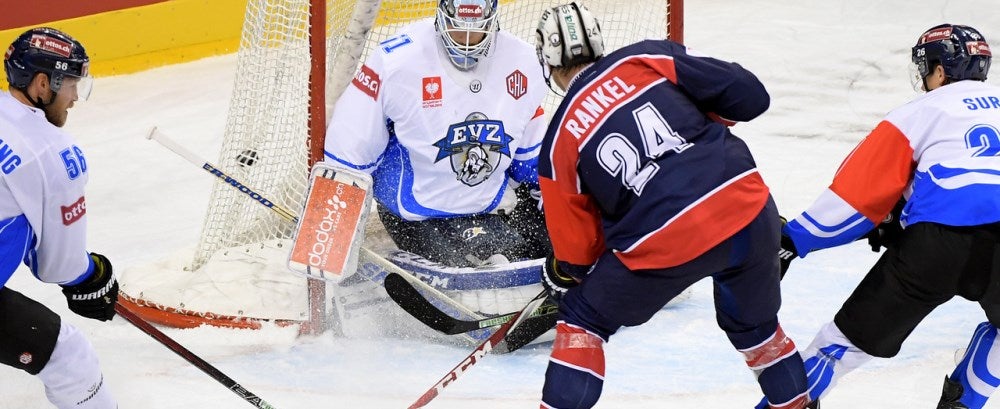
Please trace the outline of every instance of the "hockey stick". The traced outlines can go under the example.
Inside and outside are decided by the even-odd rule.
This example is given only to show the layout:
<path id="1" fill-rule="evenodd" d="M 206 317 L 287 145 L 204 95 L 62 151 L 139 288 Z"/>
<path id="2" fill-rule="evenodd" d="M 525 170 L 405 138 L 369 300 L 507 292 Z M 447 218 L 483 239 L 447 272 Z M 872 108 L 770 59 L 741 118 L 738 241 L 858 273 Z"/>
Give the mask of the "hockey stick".
<path id="1" fill-rule="evenodd" d="M 389 296 L 409 314 L 431 328 L 448 335 L 458 334 L 504 324 L 518 316 L 520 312 L 514 312 L 502 315 L 476 320 L 464 320 L 452 317 L 439 309 L 421 295 L 419 291 L 408 280 L 396 273 L 391 273 L 384 278 L 384 286 Z M 528 319 L 549 315 L 554 315 L 558 309 L 556 305 L 542 305 L 531 314 Z"/>
<path id="2" fill-rule="evenodd" d="M 298 219 L 296 215 L 287 209 L 271 201 L 253 189 L 245 185 L 238 180 L 225 173 L 217 167 L 199 157 L 193 152 L 178 144 L 161 132 L 154 126 L 147 135 L 147 139 L 154 140 L 190 162 L 222 180 L 229 185 L 250 197 L 262 205 L 272 210 L 281 217 L 290 222 L 297 223 Z"/>
<path id="3" fill-rule="evenodd" d="M 172 351 L 198 368 L 254 406 L 263 409 L 277 409 L 245 388 L 215 367 L 192 352 L 138 316 L 122 304 L 115 304 L 116 313 L 130 323 L 165 346 Z"/>
<path id="4" fill-rule="evenodd" d="M 544 289 L 530 301 L 523 309 L 516 313 L 513 319 L 507 322 L 476 348 L 464 359 L 412 404 L 408 409 L 421 408 L 432 400 L 445 388 L 474 365 L 504 339 L 506 335 L 519 325 L 547 299 L 547 293 Z"/>
<path id="5" fill-rule="evenodd" d="M 259 203 L 275 212 L 278 216 L 294 225 L 298 225 L 298 216 L 289 210 L 273 202 L 266 197 L 241 182 L 174 141 L 155 127 L 148 132 L 147 139 L 154 140 L 209 173 L 223 180 L 229 185 L 250 197 Z M 481 318 L 462 304 L 445 295 L 430 285 L 425 283 L 366 247 L 361 246 L 360 257 L 367 260 L 390 272 L 403 273 L 402 275 L 424 292 L 432 294 L 442 303 L 462 315 L 477 318 Z"/>

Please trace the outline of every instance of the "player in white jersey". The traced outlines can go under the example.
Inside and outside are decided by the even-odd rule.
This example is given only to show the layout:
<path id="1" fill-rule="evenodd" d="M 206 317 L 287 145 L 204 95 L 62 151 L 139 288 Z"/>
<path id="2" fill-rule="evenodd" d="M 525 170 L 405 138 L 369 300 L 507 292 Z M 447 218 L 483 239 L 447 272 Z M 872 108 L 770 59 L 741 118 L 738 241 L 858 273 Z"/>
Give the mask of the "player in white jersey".
<path id="1" fill-rule="evenodd" d="M 984 83 L 992 60 L 989 45 L 979 31 L 964 25 L 940 24 L 923 33 L 912 50 L 914 84 L 927 93 L 889 113 L 843 162 L 830 186 L 807 210 L 783 227 L 783 254 L 805 256 L 811 251 L 852 242 L 874 228 L 893 208 L 901 196 L 906 201 L 897 219 L 903 228 L 835 316 L 803 353 L 810 376 L 810 395 L 815 399 L 829 390 L 838 378 L 874 357 L 895 357 L 905 339 L 932 310 L 957 295 L 980 304 L 988 320 L 978 326 L 964 359 L 946 381 L 938 409 L 981 408 L 1000 382 L 1000 344 L 996 335 L 1000 324 L 1000 88 Z"/>
<path id="2" fill-rule="evenodd" d="M 435 19 L 417 20 L 377 46 L 338 101 L 328 127 L 325 150 L 326 161 L 372 173 L 379 217 L 398 248 L 452 267 L 476 266 L 486 260 L 499 262 L 543 258 L 550 248 L 537 202 L 528 193 L 537 189 L 537 157 L 546 122 L 540 105 L 547 91 L 531 45 L 499 29 L 497 0 L 440 0 Z"/>
<path id="3" fill-rule="evenodd" d="M 40 281 L 62 285 L 70 309 L 81 316 L 106 321 L 112 319 L 118 291 L 111 264 L 104 255 L 86 252 L 86 206 L 84 188 L 88 178 L 88 165 L 83 152 L 73 139 L 61 129 L 74 102 L 89 95 L 88 57 L 82 45 L 66 34 L 51 28 L 34 28 L 20 35 L 7 51 L 3 61 L 10 93 L 0 93 L 0 264 L 0 345 L 0 362 L 37 376 L 44 384 L 48 399 L 58 408 L 91 409 L 111 409 L 118 406 L 105 385 L 95 351 L 80 331 L 43 305 L 7 287 L 6 283 L 22 261 Z"/>

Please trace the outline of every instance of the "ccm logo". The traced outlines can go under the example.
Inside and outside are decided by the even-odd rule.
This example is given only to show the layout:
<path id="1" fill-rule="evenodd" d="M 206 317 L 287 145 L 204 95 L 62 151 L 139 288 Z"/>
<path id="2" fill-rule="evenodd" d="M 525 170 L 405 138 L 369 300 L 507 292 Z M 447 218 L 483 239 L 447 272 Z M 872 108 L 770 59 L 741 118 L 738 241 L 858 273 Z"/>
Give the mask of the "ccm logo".
<path id="1" fill-rule="evenodd" d="M 85 199 L 82 195 L 76 202 L 67 206 L 60 206 L 62 214 L 63 224 L 69 226 L 83 217 L 86 213 L 86 206 Z"/>
<path id="2" fill-rule="evenodd" d="M 352 82 L 357 88 L 377 101 L 381 81 L 379 75 L 365 65 L 362 65 Z"/>

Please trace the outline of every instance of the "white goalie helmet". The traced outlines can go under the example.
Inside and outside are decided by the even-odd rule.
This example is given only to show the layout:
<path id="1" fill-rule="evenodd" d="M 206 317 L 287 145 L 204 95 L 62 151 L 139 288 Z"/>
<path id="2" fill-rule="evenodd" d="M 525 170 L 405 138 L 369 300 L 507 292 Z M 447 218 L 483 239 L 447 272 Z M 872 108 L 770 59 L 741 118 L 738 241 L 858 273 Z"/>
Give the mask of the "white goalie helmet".
<path id="1" fill-rule="evenodd" d="M 575 1 L 546 10 L 541 17 L 536 32 L 536 51 L 541 65 L 547 71 L 549 66 L 554 67 L 570 67 L 595 61 L 604 55 L 604 42 L 599 23 L 592 13 L 584 6 Z"/>
<path id="2" fill-rule="evenodd" d="M 436 27 L 441 37 L 445 48 L 452 63 L 461 70 L 469 70 L 476 66 L 480 58 L 487 54 L 495 38 L 496 33 L 499 29 L 499 22 L 497 18 L 497 0 L 440 0 L 436 13 Z"/>

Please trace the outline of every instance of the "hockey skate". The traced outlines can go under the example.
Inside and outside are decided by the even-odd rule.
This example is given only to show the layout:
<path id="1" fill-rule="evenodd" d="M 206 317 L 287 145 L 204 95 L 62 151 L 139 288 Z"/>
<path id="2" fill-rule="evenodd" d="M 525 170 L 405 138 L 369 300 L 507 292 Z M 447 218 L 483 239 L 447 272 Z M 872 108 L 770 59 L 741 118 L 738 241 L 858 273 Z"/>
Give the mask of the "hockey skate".
<path id="1" fill-rule="evenodd" d="M 938 404 L 937 409 L 967 409 L 968 407 L 959 401 L 964 392 L 962 385 L 953 381 L 946 376 L 944 382 L 942 393 L 942 396 Z"/>

